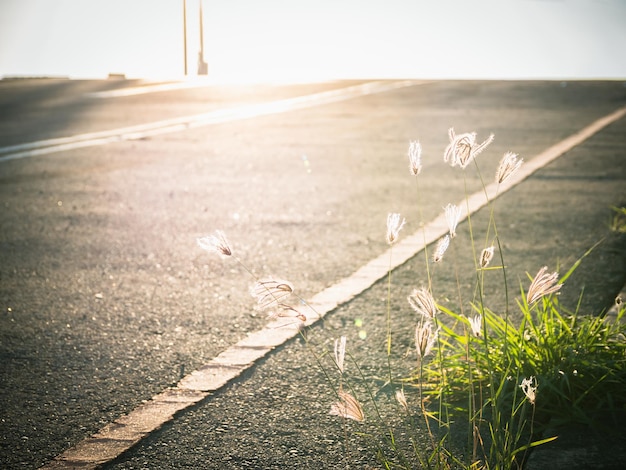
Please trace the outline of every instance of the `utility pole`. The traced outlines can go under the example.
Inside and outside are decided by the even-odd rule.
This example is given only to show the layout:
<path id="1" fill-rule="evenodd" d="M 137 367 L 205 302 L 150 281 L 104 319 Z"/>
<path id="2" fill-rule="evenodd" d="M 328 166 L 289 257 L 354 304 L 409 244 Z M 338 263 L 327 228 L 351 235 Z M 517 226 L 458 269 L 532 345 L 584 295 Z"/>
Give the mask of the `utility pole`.
<path id="1" fill-rule="evenodd" d="M 203 44 L 203 19 L 202 4 L 202 0 L 199 0 L 199 22 L 200 44 L 200 49 L 198 57 L 198 75 L 208 75 L 208 64 L 204 60 L 203 51 L 204 53 Z"/>
<path id="2" fill-rule="evenodd" d="M 184 74 L 186 77 L 188 72 L 187 61 L 187 25 L 186 4 L 186 0 L 183 0 L 183 19 L 184 51 Z"/>

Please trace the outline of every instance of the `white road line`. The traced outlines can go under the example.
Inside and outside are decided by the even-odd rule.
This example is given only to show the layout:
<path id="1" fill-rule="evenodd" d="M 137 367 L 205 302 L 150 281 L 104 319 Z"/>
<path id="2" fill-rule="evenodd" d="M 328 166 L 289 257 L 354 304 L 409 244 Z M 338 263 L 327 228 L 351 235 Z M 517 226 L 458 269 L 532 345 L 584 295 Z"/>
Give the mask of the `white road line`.
<path id="1" fill-rule="evenodd" d="M 264 103 L 240 106 L 187 116 L 110 130 L 81 134 L 68 137 L 50 139 L 4 147 L 0 147 L 0 158 L 0 162 L 43 155 L 79 148 L 102 145 L 115 142 L 134 140 L 156 135 L 182 131 L 186 129 L 280 113 L 332 103 L 384 92 L 406 87 L 429 83 L 425 81 L 405 80 L 401 81 L 375 81 L 343 88 Z"/>
<path id="2" fill-rule="evenodd" d="M 123 97 L 159 92 L 184 89 L 201 88 L 205 88 L 217 86 L 229 86 L 229 83 L 222 83 L 213 81 L 209 79 L 199 78 L 189 80 L 147 84 L 134 86 L 113 90 L 87 93 L 84 96 L 97 99 Z M 285 85 L 294 84 L 293 82 L 286 82 L 282 83 L 278 82 L 276 84 L 281 84 Z M 305 84 L 311 82 L 301 82 L 295 84 Z M 314 83 L 323 83 L 323 81 L 317 81 Z"/>
<path id="3" fill-rule="evenodd" d="M 176 413 L 200 401 L 230 382 L 275 348 L 299 334 L 297 326 L 286 326 L 280 321 L 275 321 L 224 351 L 208 363 L 185 377 L 174 387 L 165 390 L 126 415 L 107 425 L 96 434 L 87 438 L 58 456 L 42 469 L 75 468 L 93 469 L 116 458 L 150 433 L 172 419 Z M 322 317 L 349 301 L 387 275 L 389 269 L 395 269 L 415 256 L 428 245 L 436 241 L 449 231 L 445 216 L 441 215 L 413 234 L 402 239 L 393 247 L 393 254 L 388 250 L 362 267 L 353 274 L 314 296 L 309 302 L 318 314 Z M 607 126 L 626 116 L 626 106 L 596 121 L 525 162 L 519 170 L 502 184 L 491 184 L 456 205 L 463 208 L 463 220 L 483 207 L 491 200 L 516 186 L 538 170 L 586 140 Z M 306 321 L 307 327 L 316 323 L 320 318 L 313 316 Z"/>
<path id="4" fill-rule="evenodd" d="M 110 98 L 131 96 L 150 93 L 177 90 L 183 89 L 198 88 L 214 86 L 212 82 L 200 79 L 198 80 L 182 81 L 165 83 L 149 84 L 129 87 L 113 90 L 98 92 L 86 93 L 85 96 L 89 98 Z"/>

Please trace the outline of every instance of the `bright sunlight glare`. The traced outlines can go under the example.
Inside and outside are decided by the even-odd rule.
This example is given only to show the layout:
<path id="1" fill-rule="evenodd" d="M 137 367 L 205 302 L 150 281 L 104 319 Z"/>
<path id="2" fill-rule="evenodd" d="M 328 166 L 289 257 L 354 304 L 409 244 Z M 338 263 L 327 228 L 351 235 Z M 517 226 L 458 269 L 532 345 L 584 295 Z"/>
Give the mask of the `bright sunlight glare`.
<path id="1" fill-rule="evenodd" d="M 111 74 L 122 74 L 129 78 L 180 78 L 184 76 L 184 6 L 187 14 L 187 77 L 197 76 L 200 58 L 208 63 L 208 78 L 221 82 L 302 81 L 361 78 L 626 78 L 626 63 L 623 59 L 623 46 L 626 42 L 626 2 L 618 0 L 442 0 L 435 2 L 419 0 L 228 0 L 202 0 L 203 47 L 200 51 L 200 0 L 172 0 L 156 2 L 149 0 L 3 0 L 0 4 L 0 76 L 68 76 L 76 78 L 103 78 Z"/>

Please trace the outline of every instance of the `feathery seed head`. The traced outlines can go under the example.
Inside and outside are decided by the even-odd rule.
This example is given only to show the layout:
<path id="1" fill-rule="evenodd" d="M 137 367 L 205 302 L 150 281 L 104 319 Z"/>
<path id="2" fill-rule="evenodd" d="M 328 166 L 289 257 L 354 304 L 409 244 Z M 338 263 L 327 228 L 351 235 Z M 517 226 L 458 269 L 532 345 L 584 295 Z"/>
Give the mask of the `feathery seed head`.
<path id="1" fill-rule="evenodd" d="M 505 153 L 500 162 L 498 168 L 496 172 L 496 182 L 499 184 L 503 182 L 507 179 L 519 169 L 523 162 L 523 158 L 518 158 L 518 154 L 508 152 Z"/>
<path id="2" fill-rule="evenodd" d="M 421 161 L 421 154 L 422 150 L 421 145 L 419 141 L 411 141 L 409 147 L 408 154 L 410 163 L 409 167 L 411 175 L 417 176 L 421 171 L 422 166 Z"/>
<path id="3" fill-rule="evenodd" d="M 494 255 L 495 246 L 491 246 L 482 250 L 480 257 L 480 261 L 479 263 L 481 268 L 484 268 L 488 266 Z"/>
<path id="4" fill-rule="evenodd" d="M 335 361 L 342 375 L 344 371 L 344 361 L 346 349 L 346 336 L 341 336 L 340 339 L 336 339 L 334 343 L 334 349 Z"/>
<path id="5" fill-rule="evenodd" d="M 403 227 L 406 221 L 401 216 L 399 213 L 389 213 L 387 219 L 387 230 L 386 239 L 388 244 L 391 245 L 397 241 L 400 231 Z"/>
<path id="6" fill-rule="evenodd" d="M 482 336 L 482 319 L 480 315 L 477 315 L 473 317 L 467 317 L 468 320 L 470 325 L 471 331 L 474 336 L 478 337 Z"/>
<path id="7" fill-rule="evenodd" d="M 340 389 L 338 392 L 339 397 L 339 401 L 331 405 L 330 415 L 336 415 L 347 419 L 351 419 L 362 423 L 366 419 L 361 404 L 350 394 Z"/>
<path id="8" fill-rule="evenodd" d="M 422 361 L 424 357 L 429 354 L 434 346 L 438 336 L 438 330 L 433 332 L 433 324 L 429 321 L 422 321 L 416 326 L 415 335 L 416 349 L 418 357 L 418 361 Z"/>
<path id="9" fill-rule="evenodd" d="M 493 141 L 495 135 L 491 134 L 485 141 L 479 144 L 476 141 L 476 134 L 475 132 L 456 135 L 453 128 L 449 128 L 449 132 L 450 142 L 444 153 L 444 161 L 450 163 L 451 166 L 458 166 L 463 169 Z"/>
<path id="10" fill-rule="evenodd" d="M 289 281 L 274 279 L 264 279 L 256 282 L 250 290 L 251 295 L 257 300 L 257 308 L 262 310 L 279 307 L 281 304 L 282 300 L 286 299 L 293 291 L 293 286 Z"/>
<path id="11" fill-rule="evenodd" d="M 450 237 L 447 233 L 443 238 L 440 239 L 436 247 L 435 251 L 433 255 L 433 262 L 437 263 L 442 260 L 445 253 L 449 246 L 450 242 Z"/>
<path id="12" fill-rule="evenodd" d="M 405 394 L 403 389 L 397 389 L 395 393 L 395 397 L 397 401 L 401 406 L 408 414 L 409 410 L 409 409 Z"/>
<path id="13" fill-rule="evenodd" d="M 558 292 L 562 286 L 562 284 L 557 284 L 558 278 L 558 273 L 554 272 L 550 274 L 545 273 L 549 269 L 545 266 L 539 270 L 529 287 L 527 294 L 527 302 L 529 305 L 540 299 L 541 297 Z"/>
<path id="14" fill-rule="evenodd" d="M 436 316 L 439 311 L 436 305 L 436 303 L 431 293 L 428 289 L 422 287 L 419 289 L 414 289 L 407 299 L 411 307 L 417 312 L 427 318 L 432 319 Z"/>
<path id="15" fill-rule="evenodd" d="M 458 207 L 454 204 L 448 203 L 444 208 L 444 212 L 447 224 L 449 228 L 450 237 L 452 238 L 456 237 L 456 228 L 459 222 L 461 214 L 461 207 Z"/>
<path id="16" fill-rule="evenodd" d="M 530 402 L 531 404 L 535 405 L 536 393 L 538 387 L 536 379 L 533 375 L 531 377 L 523 379 L 520 385 L 520 387 Z"/>
<path id="17" fill-rule="evenodd" d="M 268 311 L 268 319 L 285 318 L 295 318 L 302 322 L 306 322 L 307 318 L 304 314 L 295 308 L 289 305 L 283 303 L 279 303 L 272 309 Z"/>
<path id="18" fill-rule="evenodd" d="M 206 251 L 216 253 L 222 257 L 227 257 L 232 255 L 232 251 L 224 232 L 220 230 L 216 230 L 214 234 L 212 235 L 197 238 L 197 242 L 200 247 Z"/>

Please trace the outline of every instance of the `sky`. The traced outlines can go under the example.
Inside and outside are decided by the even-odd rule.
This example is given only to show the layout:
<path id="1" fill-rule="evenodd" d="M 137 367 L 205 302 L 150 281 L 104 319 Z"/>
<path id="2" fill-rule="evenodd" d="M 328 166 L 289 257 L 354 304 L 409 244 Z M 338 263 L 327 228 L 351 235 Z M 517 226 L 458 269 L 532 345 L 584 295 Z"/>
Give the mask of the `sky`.
<path id="1" fill-rule="evenodd" d="M 595 78 L 626 79 L 626 0 L 203 0 L 204 58 L 208 64 L 210 78 L 220 82 L 304 81 L 360 78 L 511 78 Z M 0 76 L 69 76 L 73 78 L 105 78 L 109 73 L 124 74 L 129 78 L 181 78 L 184 74 L 183 3 L 187 10 L 187 51 L 188 75 L 196 75 L 199 50 L 199 0 L 0 0 Z"/>

